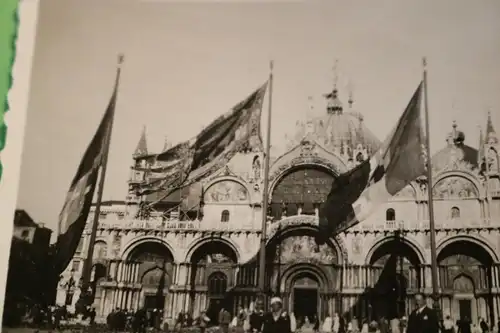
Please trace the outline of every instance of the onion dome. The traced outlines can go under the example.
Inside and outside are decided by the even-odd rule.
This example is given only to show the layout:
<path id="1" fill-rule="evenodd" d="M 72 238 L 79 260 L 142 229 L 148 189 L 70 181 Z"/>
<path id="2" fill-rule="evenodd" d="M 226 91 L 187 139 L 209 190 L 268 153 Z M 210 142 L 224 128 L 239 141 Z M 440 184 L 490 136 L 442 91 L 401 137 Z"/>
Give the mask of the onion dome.
<path id="1" fill-rule="evenodd" d="M 453 121 L 452 130 L 448 135 L 446 140 L 447 146 L 439 151 L 432 157 L 431 162 L 435 170 L 441 171 L 460 168 L 460 166 L 468 166 L 472 168 L 477 168 L 478 164 L 478 150 L 465 144 L 465 133 L 457 129 L 457 125 Z"/>

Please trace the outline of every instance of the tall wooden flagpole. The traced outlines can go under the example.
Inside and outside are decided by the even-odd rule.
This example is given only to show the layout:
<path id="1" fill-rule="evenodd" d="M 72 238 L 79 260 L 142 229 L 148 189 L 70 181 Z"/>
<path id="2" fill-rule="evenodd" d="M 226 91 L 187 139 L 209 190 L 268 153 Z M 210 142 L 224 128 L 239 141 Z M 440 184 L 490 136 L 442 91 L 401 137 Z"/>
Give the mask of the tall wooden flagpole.
<path id="1" fill-rule="evenodd" d="M 440 306 L 439 303 L 438 274 L 435 231 L 434 210 L 433 201 L 432 166 L 431 162 L 430 139 L 429 118 L 428 103 L 427 76 L 427 68 L 426 70 L 427 63 L 425 58 L 423 58 L 423 78 L 424 100 L 425 123 L 426 135 L 427 174 L 428 209 L 429 217 L 430 246 L 431 254 L 431 266 L 432 288 L 433 308 L 439 313 Z"/>
<path id="2" fill-rule="evenodd" d="M 89 288 L 93 262 L 93 256 L 97 232 L 99 220 L 105 180 L 106 174 L 109 151 L 110 142 L 114 120 L 114 115 L 110 121 L 108 133 L 107 134 L 105 150 L 101 167 L 100 176 L 97 192 L 97 197 L 94 214 L 87 255 L 86 259 L 84 263 L 82 278 L 82 285 L 85 288 Z M 122 63 L 124 59 L 123 55 L 119 55 L 118 58 L 115 86 L 115 93 L 117 93 L 118 89 Z M 116 102 L 116 95 L 115 100 Z"/>
<path id="3" fill-rule="evenodd" d="M 268 100 L 268 113 L 267 126 L 266 141 L 264 161 L 264 173 L 263 192 L 262 215 L 261 239 L 259 260 L 259 278 L 258 283 L 259 289 L 263 296 L 265 292 L 265 284 L 266 254 L 267 232 L 267 219 L 268 201 L 269 195 L 268 191 L 269 177 L 270 150 L 272 110 L 273 75 L 273 61 L 271 61 L 270 66 Z M 266 302 L 266 297 L 263 297 L 263 301 Z"/>

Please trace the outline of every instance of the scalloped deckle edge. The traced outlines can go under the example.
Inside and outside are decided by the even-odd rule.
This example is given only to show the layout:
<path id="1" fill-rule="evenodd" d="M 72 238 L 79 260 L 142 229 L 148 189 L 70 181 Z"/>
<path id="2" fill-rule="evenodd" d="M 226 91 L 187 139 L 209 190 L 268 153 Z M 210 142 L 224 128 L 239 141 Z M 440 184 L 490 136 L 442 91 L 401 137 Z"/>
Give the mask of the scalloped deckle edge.
<path id="1" fill-rule="evenodd" d="M 7 127 L 5 123 L 5 113 L 9 110 L 8 93 L 12 86 L 13 80 L 12 71 L 16 53 L 16 43 L 19 20 L 18 13 L 18 6 L 19 0 L 1 0 L 0 9 L 0 98 L 3 102 L 0 111 L 0 180 L 1 182 L 3 171 L 3 165 L 1 159 L 1 152 L 5 147 L 7 136 Z"/>

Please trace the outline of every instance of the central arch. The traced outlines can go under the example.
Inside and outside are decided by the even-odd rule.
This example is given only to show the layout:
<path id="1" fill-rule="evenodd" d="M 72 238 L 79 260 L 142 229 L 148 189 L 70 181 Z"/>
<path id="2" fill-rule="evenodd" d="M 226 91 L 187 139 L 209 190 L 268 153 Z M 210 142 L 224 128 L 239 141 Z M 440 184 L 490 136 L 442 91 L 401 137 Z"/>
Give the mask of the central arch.
<path id="1" fill-rule="evenodd" d="M 328 195 L 336 176 L 333 171 L 321 165 L 315 164 L 304 164 L 289 168 L 274 182 L 270 190 L 270 206 L 271 215 L 277 219 L 280 219 L 285 216 L 289 216 L 301 214 L 310 215 L 316 215 L 321 206 L 326 199 Z"/>

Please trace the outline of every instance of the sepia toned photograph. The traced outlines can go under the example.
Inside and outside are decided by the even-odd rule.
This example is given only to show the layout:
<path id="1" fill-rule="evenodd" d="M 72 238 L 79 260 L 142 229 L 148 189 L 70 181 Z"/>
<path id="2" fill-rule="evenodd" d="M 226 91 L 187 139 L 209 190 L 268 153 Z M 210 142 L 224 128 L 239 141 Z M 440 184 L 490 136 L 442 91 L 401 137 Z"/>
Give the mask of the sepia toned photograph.
<path id="1" fill-rule="evenodd" d="M 499 3 L 462 1 L 298 2 L 191 2 L 41 0 L 39 7 L 18 194 L 14 217 L 2 324 L 4 332 L 361 333 L 500 332 L 500 150 L 500 74 Z"/>

